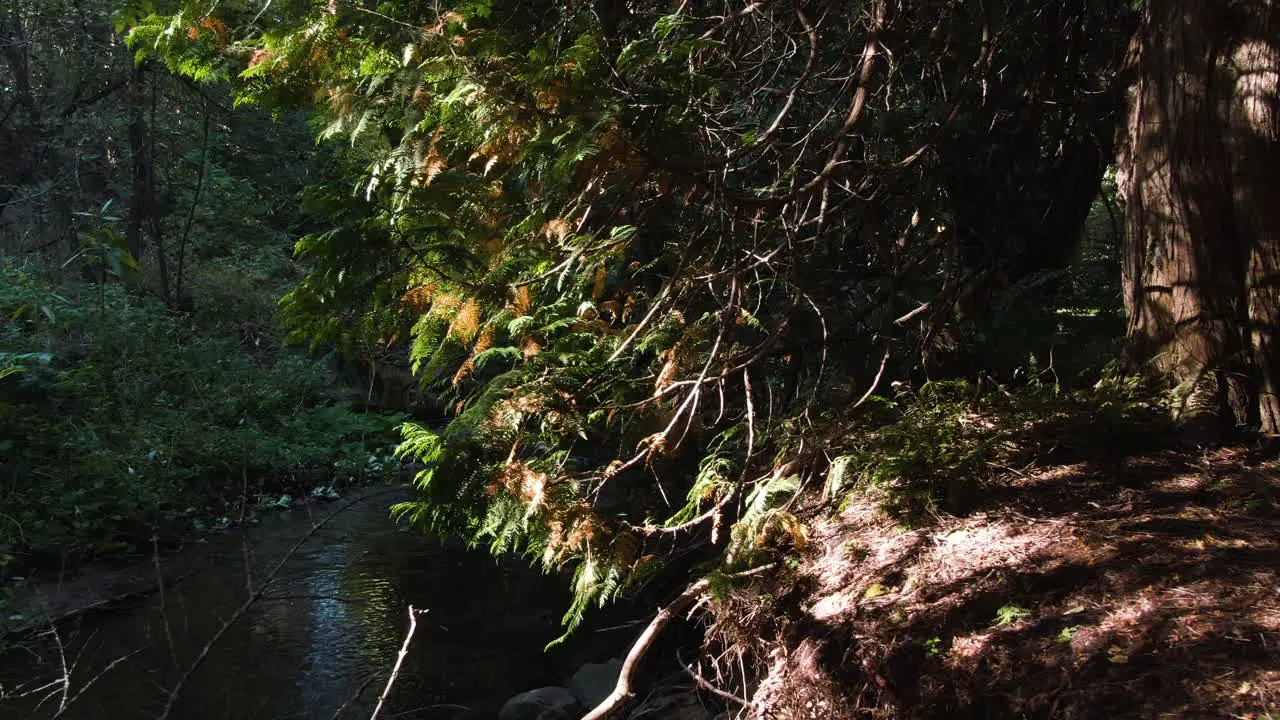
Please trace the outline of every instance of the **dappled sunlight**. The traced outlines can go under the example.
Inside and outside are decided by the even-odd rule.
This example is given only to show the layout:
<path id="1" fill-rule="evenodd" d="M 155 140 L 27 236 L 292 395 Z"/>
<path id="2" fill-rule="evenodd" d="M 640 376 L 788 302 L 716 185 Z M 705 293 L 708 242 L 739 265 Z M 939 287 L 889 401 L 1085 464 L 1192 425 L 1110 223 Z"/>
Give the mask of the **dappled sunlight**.
<path id="1" fill-rule="evenodd" d="M 12 0 L 0 5 L 0 656 L 38 647 L 39 667 L 0 687 L 0 702 L 40 703 L 51 717 L 124 706 L 163 720 L 214 707 L 256 718 L 355 714 L 379 685 L 432 704 L 381 716 L 563 720 L 869 718 L 1280 717 L 1280 480 L 1280 48 L 1275 2 L 680 0 Z M 284 551 L 269 538 L 303 511 L 387 483 L 406 491 L 368 526 L 330 515 Z M 118 672 L 75 710 L 76 651 L 92 652 L 92 631 L 63 646 L 60 628 L 109 629 L 137 644 L 94 666 Z M 228 536 L 255 538 L 201 569 L 165 565 Z M 127 559 L 143 567 L 122 576 L 94 566 Z M 558 662 L 591 669 L 591 689 Z M 284 553 L 264 574 L 268 546 Z"/>
<path id="2" fill-rule="evenodd" d="M 1236 73 L 1235 86 L 1235 96 L 1241 113 L 1251 129 L 1259 136 L 1275 140 L 1280 129 L 1280 108 L 1276 107 L 1280 100 L 1280 53 L 1274 43 L 1259 39 L 1252 39 L 1240 43 L 1232 53 L 1231 62 L 1232 70 Z"/>
<path id="3" fill-rule="evenodd" d="M 891 702 L 900 707 L 950 708 L 961 715 L 982 707 L 1002 713 L 1085 713 L 1100 706 L 1202 717 L 1211 708 L 1254 708 L 1277 697 L 1280 687 L 1270 666 L 1280 659 L 1280 580 L 1280 519 L 1273 501 L 1280 496 L 1276 462 L 1258 464 L 1242 450 L 1222 450 L 1199 457 L 1167 453 L 1129 458 L 1108 474 L 1088 465 L 1049 466 L 1003 476 L 1001 481 L 1020 488 L 1028 513 L 1041 495 L 1049 502 L 1034 517 L 1010 508 L 979 510 L 964 518 L 936 518 L 928 527 L 905 532 L 869 507 L 850 507 L 839 522 L 820 525 L 815 535 L 822 552 L 808 555 L 796 588 L 809 587 L 808 615 L 817 626 L 803 635 L 824 640 L 796 649 L 805 666 L 782 661 L 771 670 L 767 687 L 788 687 L 794 696 L 819 697 L 832 691 L 813 678 L 837 674 L 847 679 L 834 703 Z M 1133 694 L 1133 684 L 1168 686 L 1165 693 Z M 860 670 L 829 663 L 852 654 L 860 658 Z M 867 679 L 862 686 L 848 677 L 850 673 Z M 762 700 L 784 702 L 776 692 Z"/>

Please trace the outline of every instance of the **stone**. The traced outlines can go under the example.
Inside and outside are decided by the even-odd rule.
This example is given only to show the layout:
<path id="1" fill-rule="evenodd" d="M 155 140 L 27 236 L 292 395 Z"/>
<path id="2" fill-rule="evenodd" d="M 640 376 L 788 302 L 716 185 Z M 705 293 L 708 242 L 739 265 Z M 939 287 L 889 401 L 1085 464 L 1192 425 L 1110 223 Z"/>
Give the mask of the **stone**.
<path id="1" fill-rule="evenodd" d="M 615 688 L 621 668 L 621 663 L 615 660 L 604 663 L 587 663 L 580 667 L 574 674 L 568 685 L 569 689 L 583 707 L 589 709 L 594 708 L 606 699 Z"/>
<path id="2" fill-rule="evenodd" d="M 573 693 L 562 687 L 550 686 L 524 692 L 509 699 L 503 706 L 499 713 L 499 720 L 578 720 L 582 714 L 582 708 Z"/>

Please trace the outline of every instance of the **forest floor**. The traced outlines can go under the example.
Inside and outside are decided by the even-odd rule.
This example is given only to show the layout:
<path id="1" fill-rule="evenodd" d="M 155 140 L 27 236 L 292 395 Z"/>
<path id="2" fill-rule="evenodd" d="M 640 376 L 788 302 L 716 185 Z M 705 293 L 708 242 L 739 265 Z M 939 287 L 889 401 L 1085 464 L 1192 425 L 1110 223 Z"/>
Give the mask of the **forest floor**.
<path id="1" fill-rule="evenodd" d="M 1193 454 L 1172 452 L 1011 472 L 986 485 L 969 513 L 905 529 L 868 502 L 851 504 L 838 518 L 814 525 L 797 572 L 765 589 L 778 605 L 752 629 L 768 649 L 772 667 L 752 699 L 759 714 L 778 718 L 933 717 L 1050 718 L 1280 718 L 1280 463 L 1245 449 L 1221 449 Z"/>

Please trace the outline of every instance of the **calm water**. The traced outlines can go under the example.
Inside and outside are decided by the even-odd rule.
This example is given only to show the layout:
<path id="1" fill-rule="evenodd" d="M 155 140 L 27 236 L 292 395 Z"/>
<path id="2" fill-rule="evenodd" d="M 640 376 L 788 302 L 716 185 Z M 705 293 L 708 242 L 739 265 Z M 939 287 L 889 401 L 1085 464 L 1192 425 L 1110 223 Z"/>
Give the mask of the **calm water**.
<path id="1" fill-rule="evenodd" d="M 332 718 L 347 703 L 339 718 L 367 718 L 382 690 L 408 627 L 407 605 L 426 609 L 383 718 L 492 718 L 507 697 L 534 687 L 562 683 L 582 657 L 573 646 L 543 654 L 542 647 L 559 634 L 558 617 L 567 604 L 564 580 L 540 575 L 520 562 L 498 564 L 486 554 L 438 544 L 388 520 L 387 506 L 397 499 L 384 493 L 342 512 L 309 539 L 285 565 L 263 598 L 229 629 L 187 681 L 170 717 L 251 719 Z M 268 515 L 258 527 L 220 537 L 183 552 L 200 554 L 200 570 L 167 591 L 164 613 L 157 595 L 124 608 L 88 615 L 59 628 L 68 664 L 74 664 L 70 694 L 84 693 L 67 707 L 61 718 L 155 718 L 164 707 L 167 691 L 247 595 L 245 555 L 256 587 L 314 522 L 333 512 L 340 503 Z M 60 676 L 58 648 L 47 642 L 0 657 L 0 675 L 11 695 L 18 679 L 31 688 Z M 56 715 L 61 695 L 56 694 L 37 709 L 31 701 L 0 703 L 0 718 L 48 718 Z M 108 663 L 134 652 L 105 673 Z"/>

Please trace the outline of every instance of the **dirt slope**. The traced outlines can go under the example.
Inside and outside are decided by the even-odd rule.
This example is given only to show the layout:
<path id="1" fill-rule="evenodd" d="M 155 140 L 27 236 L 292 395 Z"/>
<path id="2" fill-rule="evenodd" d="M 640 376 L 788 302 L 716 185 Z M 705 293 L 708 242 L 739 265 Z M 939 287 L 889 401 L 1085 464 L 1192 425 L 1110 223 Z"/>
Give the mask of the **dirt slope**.
<path id="1" fill-rule="evenodd" d="M 770 657 L 768 674 L 753 694 L 750 716 L 780 718 L 1280 718 L 1280 463 L 1259 461 L 1241 449 L 1199 454 L 1158 454 L 1098 465 L 1080 464 L 1014 472 L 988 487 L 973 512 L 906 531 L 868 504 L 851 505 L 837 520 L 815 526 L 797 573 L 756 591 L 778 598 L 769 612 L 738 611 L 740 637 L 759 637 L 755 652 Z"/>

